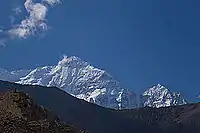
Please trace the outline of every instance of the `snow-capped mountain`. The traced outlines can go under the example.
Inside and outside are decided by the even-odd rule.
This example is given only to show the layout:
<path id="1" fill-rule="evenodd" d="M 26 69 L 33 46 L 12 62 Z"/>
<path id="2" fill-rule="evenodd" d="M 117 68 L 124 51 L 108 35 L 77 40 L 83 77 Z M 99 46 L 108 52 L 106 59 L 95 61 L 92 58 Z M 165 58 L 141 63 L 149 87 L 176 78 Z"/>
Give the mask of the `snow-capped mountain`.
<path id="1" fill-rule="evenodd" d="M 168 106 L 185 104 L 186 100 L 183 99 L 179 93 L 172 92 L 168 89 L 161 85 L 154 86 L 143 93 L 140 98 L 140 101 L 137 101 L 136 94 L 132 90 L 122 87 L 121 84 L 105 71 L 94 67 L 85 61 L 79 58 L 74 56 L 70 57 L 65 57 L 60 61 L 59 61 L 57 65 L 40 67 L 30 70 L 24 70 L 12 71 L 10 72 L 4 69 L 0 69 L 0 80 L 15 82 L 21 84 L 26 84 L 48 86 L 55 86 L 63 90 L 76 97 L 99 105 L 105 107 L 117 109 L 125 109 L 136 108 L 138 104 L 141 107 L 147 106 L 152 107 L 164 107 Z"/>
<path id="2" fill-rule="evenodd" d="M 155 86 L 154 86 L 151 88 L 147 90 L 142 94 L 140 98 L 141 102 L 140 106 L 144 107 L 148 106 L 149 107 L 157 107 L 155 108 L 164 107 L 179 105 L 182 105 L 187 103 L 185 99 L 180 95 L 180 93 L 173 92 L 168 89 L 165 87 L 159 84 Z"/>
<path id="3" fill-rule="evenodd" d="M 55 66 L 50 66 L 40 67 L 33 70 L 25 76 L 20 78 L 21 79 L 15 83 L 24 84 L 40 85 L 47 86 L 55 86 L 65 91 L 78 98 L 97 104 L 101 106 L 106 107 L 117 109 L 123 109 L 134 108 L 137 106 L 136 101 L 136 97 L 135 93 L 128 89 L 121 86 L 119 82 L 113 78 L 113 77 L 103 70 L 96 68 L 92 66 L 88 63 L 75 56 L 71 57 L 65 57 Z"/>

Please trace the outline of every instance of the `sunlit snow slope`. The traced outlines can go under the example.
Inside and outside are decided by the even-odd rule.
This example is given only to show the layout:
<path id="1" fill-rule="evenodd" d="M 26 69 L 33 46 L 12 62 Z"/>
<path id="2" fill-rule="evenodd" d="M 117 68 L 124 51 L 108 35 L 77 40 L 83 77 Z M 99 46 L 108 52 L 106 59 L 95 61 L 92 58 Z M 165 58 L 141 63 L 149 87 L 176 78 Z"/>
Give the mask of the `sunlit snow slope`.
<path id="1" fill-rule="evenodd" d="M 146 106 L 151 107 L 157 107 L 155 108 L 164 107 L 179 105 L 182 105 L 187 103 L 185 99 L 180 95 L 180 93 L 173 92 L 168 89 L 165 87 L 159 84 L 157 85 L 152 87 L 144 92 L 141 96 L 141 106 L 144 107 Z"/>
<path id="2" fill-rule="evenodd" d="M 186 103 L 186 100 L 178 93 L 172 92 L 168 89 L 163 86 L 158 84 L 158 85 L 146 90 L 140 97 L 139 101 L 136 100 L 136 94 L 130 89 L 124 87 L 116 80 L 109 74 L 105 71 L 94 67 L 85 61 L 79 58 L 74 56 L 70 57 L 65 57 L 60 61 L 59 61 L 57 65 L 40 67 L 30 70 L 22 70 L 14 71 L 10 72 L 4 69 L 0 69 L 0 80 L 10 81 L 15 82 L 21 84 L 26 84 L 48 86 L 55 86 L 63 90 L 76 97 L 99 105 L 105 107 L 117 109 L 125 109 L 136 108 L 139 104 L 141 108 L 145 106 L 154 107 L 163 107 L 177 105 L 181 105 Z"/>
<path id="3" fill-rule="evenodd" d="M 137 106 L 136 101 L 136 97 L 135 93 L 128 89 L 121 86 L 119 82 L 114 79 L 113 77 L 103 70 L 96 68 L 92 66 L 88 63 L 75 56 L 70 57 L 65 57 L 55 66 L 48 66 L 37 68 L 33 70 L 27 75 L 15 83 L 24 84 L 40 85 L 47 86 L 54 86 L 58 87 L 74 96 L 78 98 L 83 99 L 89 102 L 92 102 L 101 106 L 106 107 L 117 109 L 134 108 Z"/>

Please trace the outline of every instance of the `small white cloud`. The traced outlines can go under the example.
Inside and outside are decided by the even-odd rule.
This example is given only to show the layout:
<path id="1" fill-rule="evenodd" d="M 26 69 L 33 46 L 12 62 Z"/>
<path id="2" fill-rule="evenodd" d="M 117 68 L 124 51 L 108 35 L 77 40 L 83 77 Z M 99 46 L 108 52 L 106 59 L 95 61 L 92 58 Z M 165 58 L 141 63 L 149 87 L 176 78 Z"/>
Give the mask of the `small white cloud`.
<path id="1" fill-rule="evenodd" d="M 46 4 L 45 6 L 45 2 L 50 5 L 53 6 L 60 3 L 60 0 L 42 0 L 42 2 L 40 3 L 35 3 L 31 0 L 26 0 L 24 4 L 24 6 L 29 15 L 26 19 L 22 20 L 20 24 L 16 25 L 13 26 L 8 32 L 11 36 L 12 37 L 17 37 L 25 39 L 26 38 L 31 35 L 34 35 L 38 33 L 39 32 L 46 31 L 48 28 L 48 26 L 46 22 L 46 17 L 48 10 L 48 8 Z"/>
<path id="2" fill-rule="evenodd" d="M 57 4 L 60 4 L 62 2 L 59 0 L 43 0 L 43 2 L 49 4 L 51 6 L 53 6 Z"/>
<path id="3" fill-rule="evenodd" d="M 30 13 L 30 18 L 31 18 L 37 21 L 44 21 L 46 16 L 47 11 L 48 11 L 47 7 L 39 3 L 37 3 L 33 5 Z"/>

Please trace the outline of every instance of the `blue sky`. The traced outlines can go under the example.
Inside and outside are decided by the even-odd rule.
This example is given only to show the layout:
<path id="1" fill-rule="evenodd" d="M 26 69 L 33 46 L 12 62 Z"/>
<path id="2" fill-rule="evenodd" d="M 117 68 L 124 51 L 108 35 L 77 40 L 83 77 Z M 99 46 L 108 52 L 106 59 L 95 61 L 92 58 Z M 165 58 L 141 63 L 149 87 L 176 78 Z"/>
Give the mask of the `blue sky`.
<path id="1" fill-rule="evenodd" d="M 28 68 L 49 64 L 56 64 L 59 59 L 61 59 L 63 54 L 68 55 L 75 55 L 87 61 L 93 65 L 106 70 L 117 79 L 126 87 L 131 88 L 137 92 L 140 92 L 149 87 L 158 83 L 165 85 L 174 91 L 182 92 L 187 97 L 193 100 L 200 91 L 199 85 L 200 75 L 200 44 L 199 34 L 200 28 L 200 1 L 196 0 L 119 0 L 65 0 L 60 4 L 49 8 L 45 21 L 49 25 L 50 29 L 36 36 L 30 36 L 25 39 L 19 39 L 15 38 L 11 40 L 9 35 L 0 32 L 0 38 L 4 38 L 8 39 L 6 47 L 0 46 L 0 68 L 5 68 L 11 70 L 15 69 Z M 13 15 L 15 19 L 15 23 L 19 23 L 27 14 L 23 6 L 23 2 L 14 0 L 3 1 L 0 7 L 0 26 L 7 30 L 11 28 L 9 16 L 14 13 L 11 10 L 21 4 L 22 13 Z"/>

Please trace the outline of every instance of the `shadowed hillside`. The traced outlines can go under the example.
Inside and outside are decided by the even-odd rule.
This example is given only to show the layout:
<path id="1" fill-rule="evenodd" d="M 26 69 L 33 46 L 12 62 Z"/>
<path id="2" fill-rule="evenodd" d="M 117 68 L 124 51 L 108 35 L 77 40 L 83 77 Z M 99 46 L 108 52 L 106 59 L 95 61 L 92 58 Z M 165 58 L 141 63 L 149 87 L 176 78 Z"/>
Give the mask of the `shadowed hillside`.
<path id="1" fill-rule="evenodd" d="M 83 100 L 78 99 L 59 89 L 58 88 L 37 86 L 27 85 L 22 85 L 1 81 L 0 82 L 0 91 L 5 91 L 17 89 L 17 90 L 22 91 L 27 93 L 40 105 L 41 105 L 50 110 L 54 113 L 60 117 L 60 119 L 70 124 L 80 128 L 82 129 L 86 129 L 88 132 L 93 133 L 117 133 L 133 131 L 140 125 L 136 123 L 135 124 L 130 126 L 130 124 L 126 124 L 130 122 L 125 118 L 117 117 L 118 114 L 113 110 L 104 108 L 97 105 L 86 102 Z"/>
<path id="2" fill-rule="evenodd" d="M 20 85 L 8 82 L 0 81 L 0 91 L 4 91 L 16 89 L 22 91 L 26 92 L 39 104 L 50 110 L 57 115 L 64 121 L 70 124 L 81 128 L 86 130 L 91 133 L 190 133 L 188 132 L 196 133 L 200 133 L 200 103 L 178 106 L 174 107 L 158 108 L 144 108 L 128 110 L 122 110 L 120 111 L 104 108 L 94 104 L 92 104 L 76 98 L 59 89 L 58 88 L 26 85 Z"/>
<path id="3" fill-rule="evenodd" d="M 47 110 L 35 104 L 31 98 L 26 94 L 22 92 L 7 92 L 5 93 L 1 93 L 0 96 L 0 132 L 3 133 L 55 133 L 78 133 L 80 132 L 71 127 L 63 123 L 54 115 Z"/>

